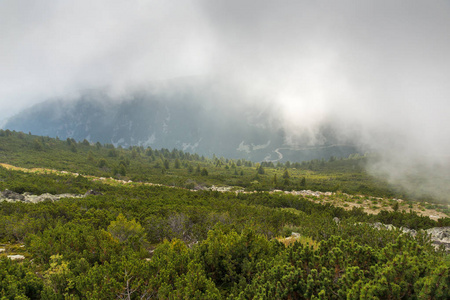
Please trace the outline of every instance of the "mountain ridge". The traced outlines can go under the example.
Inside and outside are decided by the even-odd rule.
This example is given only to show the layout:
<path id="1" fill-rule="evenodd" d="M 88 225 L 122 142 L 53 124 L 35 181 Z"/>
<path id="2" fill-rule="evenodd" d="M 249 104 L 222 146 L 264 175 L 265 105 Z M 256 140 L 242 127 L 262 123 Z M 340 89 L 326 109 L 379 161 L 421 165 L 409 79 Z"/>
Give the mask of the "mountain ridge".
<path id="1" fill-rule="evenodd" d="M 315 159 L 328 159 L 332 156 L 345 157 L 353 153 L 359 152 L 356 145 L 339 143 L 331 128 L 324 125 L 320 132 L 327 142 L 319 145 L 309 145 L 306 137 L 296 146 L 286 143 L 286 134 L 275 108 L 262 106 L 258 108 L 243 104 L 238 109 L 235 104 L 228 104 L 222 101 L 212 103 L 208 100 L 220 93 L 207 91 L 202 93 L 189 87 L 157 90 L 136 90 L 116 99 L 103 90 L 87 91 L 70 100 L 62 98 L 44 101 L 21 112 L 7 121 L 3 128 L 64 139 L 71 138 L 80 141 L 85 140 L 125 147 L 136 146 L 163 148 L 175 148 L 210 156 L 215 155 L 233 158 L 244 158 L 256 161 L 301 161 Z M 287 150 L 283 155 L 279 155 L 278 149 Z"/>

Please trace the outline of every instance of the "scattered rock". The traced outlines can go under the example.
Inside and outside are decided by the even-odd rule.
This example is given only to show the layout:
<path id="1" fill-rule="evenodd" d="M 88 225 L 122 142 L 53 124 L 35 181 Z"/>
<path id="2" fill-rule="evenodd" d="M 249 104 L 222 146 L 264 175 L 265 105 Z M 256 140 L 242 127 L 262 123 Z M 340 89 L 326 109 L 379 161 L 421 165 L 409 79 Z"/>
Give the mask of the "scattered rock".
<path id="1" fill-rule="evenodd" d="M 413 229 L 411 229 L 404 227 L 399 228 L 406 234 L 409 234 L 414 237 L 415 236 L 417 235 L 417 231 Z"/>
<path id="2" fill-rule="evenodd" d="M 6 257 L 12 260 L 22 260 L 26 258 L 22 255 L 9 255 Z"/>
<path id="3" fill-rule="evenodd" d="M 41 195 L 27 195 L 25 198 L 25 202 L 34 203 L 42 202 L 47 200 L 53 202 L 63 197 L 61 197 L 58 195 L 54 195 L 47 193 L 45 193 Z"/>
<path id="4" fill-rule="evenodd" d="M 430 236 L 433 245 L 438 248 L 442 245 L 447 250 L 445 251 L 450 251 L 450 227 L 434 227 L 424 231 Z M 384 224 L 377 222 L 369 225 L 377 229 L 384 229 L 393 230 L 397 228 L 390 224 Z M 404 227 L 399 228 L 404 234 L 409 234 L 413 237 L 417 235 L 417 231 L 415 230 Z"/>
<path id="5" fill-rule="evenodd" d="M 210 190 L 212 191 L 227 192 L 231 191 L 232 187 L 228 186 L 224 187 L 219 187 L 212 185 L 214 186 L 211 186 Z"/>
<path id="6" fill-rule="evenodd" d="M 450 227 L 437 227 L 426 230 L 427 234 L 429 234 L 432 241 L 436 248 L 439 248 L 442 244 L 448 252 L 449 250 L 450 252 Z"/>
<path id="7" fill-rule="evenodd" d="M 6 251 L 5 248 L 0 248 L 0 253 L 2 253 Z"/>
<path id="8" fill-rule="evenodd" d="M 443 240 L 447 239 L 450 243 L 450 227 L 437 227 L 433 228 L 426 230 L 428 234 L 430 234 L 432 238 Z"/>
<path id="9" fill-rule="evenodd" d="M 23 193 L 25 194 L 21 194 L 8 190 L 4 190 L 6 191 L 0 192 L 0 201 L 14 202 L 21 201 L 21 202 L 34 203 L 42 202 L 47 200 L 53 202 L 61 199 L 62 198 L 77 198 L 84 197 L 83 195 L 69 194 L 68 193 L 64 194 L 58 194 L 54 195 L 47 193 L 40 195 L 34 195 L 28 192 Z"/>
<path id="10" fill-rule="evenodd" d="M 278 240 L 284 244 L 286 246 L 291 244 L 299 240 L 300 236 L 301 236 L 300 233 L 294 232 L 293 232 L 290 234 L 292 235 L 285 238 L 279 238 Z"/>
<path id="11" fill-rule="evenodd" d="M 392 230 L 390 229 L 396 228 L 394 226 L 390 224 L 386 225 L 380 222 L 374 222 L 376 223 L 368 224 L 378 230 L 383 229 L 387 229 Z"/>
<path id="12" fill-rule="evenodd" d="M 284 191 L 285 194 L 299 195 L 306 196 L 313 196 L 317 197 L 324 196 L 331 196 L 335 193 L 331 192 L 325 192 L 306 190 L 301 190 L 299 191 Z M 277 192 L 281 190 L 276 190 L 272 192 L 278 191 Z"/>
<path id="13" fill-rule="evenodd" d="M 25 196 L 21 194 L 11 191 L 7 189 L 5 191 L 1 192 L 1 198 L 4 198 L 9 199 L 15 201 L 23 201 L 25 200 Z"/>

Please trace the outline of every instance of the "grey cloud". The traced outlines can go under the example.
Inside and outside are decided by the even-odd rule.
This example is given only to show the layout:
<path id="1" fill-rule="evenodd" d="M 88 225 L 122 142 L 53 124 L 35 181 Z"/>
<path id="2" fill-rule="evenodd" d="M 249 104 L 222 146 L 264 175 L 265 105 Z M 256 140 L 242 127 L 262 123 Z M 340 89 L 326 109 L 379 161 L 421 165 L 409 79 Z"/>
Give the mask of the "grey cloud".
<path id="1" fill-rule="evenodd" d="M 208 67 L 206 63 L 210 46 L 207 37 L 207 26 L 203 26 L 201 18 L 196 7 L 189 2 L 170 3 L 166 1 L 76 1 L 72 2 L 60 1 L 5 1 L 0 2 L 0 66 L 0 103 L 3 107 L 0 119 L 10 115 L 7 110 L 14 111 L 28 104 L 50 97 L 81 89 L 102 86 L 110 86 L 117 89 L 154 80 L 204 73 Z M 3 108 L 10 103 L 8 109 Z"/>

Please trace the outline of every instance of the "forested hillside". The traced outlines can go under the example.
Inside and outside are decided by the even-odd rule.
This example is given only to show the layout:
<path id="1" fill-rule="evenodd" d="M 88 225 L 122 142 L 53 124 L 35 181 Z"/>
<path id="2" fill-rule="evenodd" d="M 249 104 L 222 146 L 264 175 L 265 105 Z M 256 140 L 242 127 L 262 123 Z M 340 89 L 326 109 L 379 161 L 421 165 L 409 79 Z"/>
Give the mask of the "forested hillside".
<path id="1" fill-rule="evenodd" d="M 229 159 L 222 157 L 206 157 L 174 149 L 156 149 L 133 146 L 126 149 L 109 144 L 91 144 L 86 140 L 78 142 L 73 139 L 62 140 L 5 130 L 0 130 L 0 162 L 7 163 L 20 167 L 33 168 L 47 168 L 103 177 L 111 177 L 126 180 L 149 182 L 188 188 L 200 188 L 213 185 L 230 186 L 240 189 L 266 191 L 275 189 L 288 190 L 299 190 L 340 191 L 351 194 L 362 194 L 375 196 L 402 197 L 406 196 L 400 188 L 392 186 L 367 174 L 364 169 L 368 159 L 377 159 L 355 154 L 345 159 L 332 157 L 328 160 L 316 160 L 300 162 L 264 162 L 257 163 L 243 159 Z"/>
<path id="2" fill-rule="evenodd" d="M 291 299 L 447 299 L 450 295 L 450 256 L 444 249 L 434 247 L 424 230 L 434 227 L 450 226 L 450 218 L 432 219 L 407 209 L 414 204 L 412 198 L 401 204 L 393 198 L 404 196 L 402 191 L 366 174 L 363 167 L 369 157 L 353 156 L 347 159 L 278 164 L 212 157 L 208 158 L 176 150 L 135 147 L 124 149 L 112 146 L 34 136 L 20 132 L 0 131 L 0 191 L 6 191 L 15 197 L 0 202 L 0 292 L 2 299 Z M 338 207 L 330 203 L 332 199 L 345 197 L 349 204 L 362 200 L 362 195 L 381 208 L 380 214 L 368 214 L 361 208 Z M 69 194 L 59 200 L 25 201 L 27 194 Z M 295 189 L 336 192 L 318 196 L 282 192 Z M 375 222 L 392 224 L 396 227 L 374 226 Z M 12 260 L 10 255 L 23 255 L 20 259 Z M 406 227 L 416 231 L 406 231 L 400 227 Z"/>

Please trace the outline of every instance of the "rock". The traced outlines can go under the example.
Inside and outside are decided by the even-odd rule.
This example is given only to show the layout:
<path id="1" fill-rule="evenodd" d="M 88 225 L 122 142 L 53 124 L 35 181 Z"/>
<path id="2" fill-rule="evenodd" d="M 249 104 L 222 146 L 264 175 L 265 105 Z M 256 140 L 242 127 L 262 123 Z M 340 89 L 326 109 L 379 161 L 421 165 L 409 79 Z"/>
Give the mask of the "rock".
<path id="1" fill-rule="evenodd" d="M 45 193 L 38 196 L 36 197 L 35 202 L 40 202 L 48 200 L 53 202 L 57 200 L 59 200 L 59 198 L 58 196 L 47 193 Z"/>
<path id="2" fill-rule="evenodd" d="M 442 245 L 448 251 L 450 251 L 450 227 L 437 227 L 426 230 L 427 234 L 429 234 L 434 246 L 438 248 Z"/>
<path id="3" fill-rule="evenodd" d="M 414 237 L 415 236 L 417 235 L 417 231 L 413 229 L 411 229 L 404 227 L 399 228 L 401 229 L 403 233 L 408 234 L 409 234 Z"/>
<path id="4" fill-rule="evenodd" d="M 429 235 L 432 242 L 435 248 L 439 248 L 442 244 L 446 250 L 446 251 L 450 252 L 450 227 L 435 227 L 424 231 Z M 379 230 L 382 229 L 394 230 L 396 227 L 390 224 L 385 224 L 378 222 L 369 225 Z M 403 233 L 408 234 L 414 237 L 417 235 L 417 231 L 409 228 L 401 227 L 400 229 Z"/>
<path id="5" fill-rule="evenodd" d="M 300 237 L 300 233 L 293 232 L 292 231 L 291 236 L 296 238 Z"/>
<path id="6" fill-rule="evenodd" d="M 334 217 L 333 220 L 336 224 L 339 224 L 340 223 L 340 219 L 336 217 Z"/>
<path id="7" fill-rule="evenodd" d="M 58 200 L 62 198 L 80 198 L 84 197 L 84 195 L 74 194 L 64 193 L 66 194 L 59 194 L 55 195 L 56 199 L 54 200 Z"/>
<path id="8" fill-rule="evenodd" d="M 14 202 L 21 201 L 29 203 L 36 203 L 48 200 L 52 201 L 56 201 L 62 198 L 78 198 L 83 197 L 83 195 L 67 194 L 62 194 L 54 195 L 47 193 L 40 195 L 34 195 L 28 192 L 21 194 L 8 190 L 4 190 L 6 191 L 0 192 L 0 201 Z"/>
<path id="9" fill-rule="evenodd" d="M 6 251 L 5 248 L 0 248 L 0 253 L 2 253 Z"/>
<path id="10" fill-rule="evenodd" d="M 391 224 L 384 224 L 380 222 L 374 222 L 376 223 L 368 224 L 372 227 L 379 230 L 383 229 L 390 230 L 394 230 L 398 228 Z M 403 232 L 407 232 L 405 231 L 410 229 L 407 228 L 406 227 L 403 231 Z"/>
<path id="11" fill-rule="evenodd" d="M 389 230 L 393 230 L 397 228 L 391 224 L 387 224 L 383 226 L 385 227 L 385 228 Z"/>
<path id="12" fill-rule="evenodd" d="M 25 199 L 26 198 L 22 195 L 18 193 L 11 191 L 7 189 L 1 193 L 1 195 L 4 199 L 5 198 L 17 201 L 24 201 Z"/>
<path id="13" fill-rule="evenodd" d="M 7 257 L 12 260 L 22 260 L 26 258 L 22 255 L 8 255 Z"/>
<path id="14" fill-rule="evenodd" d="M 426 230 L 427 233 L 431 235 L 431 237 L 437 240 L 441 240 L 448 239 L 450 238 L 450 227 L 436 227 L 434 228 L 433 228 Z"/>
<path id="15" fill-rule="evenodd" d="M 379 222 L 376 222 L 372 224 L 369 224 L 376 229 L 386 228 L 383 226 L 385 225 Z"/>
<path id="16" fill-rule="evenodd" d="M 227 192 L 231 191 L 232 187 L 219 187 L 212 185 L 210 189 L 212 191 Z"/>

